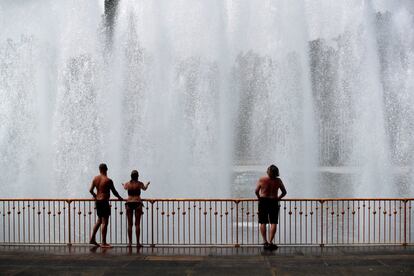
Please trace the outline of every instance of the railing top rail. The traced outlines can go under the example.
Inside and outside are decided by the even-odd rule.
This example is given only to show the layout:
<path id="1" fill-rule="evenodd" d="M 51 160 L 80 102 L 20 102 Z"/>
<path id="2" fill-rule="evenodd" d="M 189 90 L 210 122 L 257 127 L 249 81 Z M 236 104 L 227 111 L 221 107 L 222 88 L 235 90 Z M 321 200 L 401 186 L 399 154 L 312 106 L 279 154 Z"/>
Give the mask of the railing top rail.
<path id="1" fill-rule="evenodd" d="M 281 201 L 295 201 L 293 202 L 302 201 L 318 201 L 322 202 L 329 201 L 410 201 L 414 200 L 414 198 L 286 198 Z M 232 202 L 237 202 L 256 201 L 258 198 L 146 198 L 142 201 L 154 202 L 165 201 L 173 202 L 182 201 L 204 201 L 209 202 L 213 201 Z M 3 201 L 63 201 L 67 202 L 80 201 L 94 201 L 94 199 L 88 198 L 25 198 L 0 198 L 0 202 Z M 120 200 L 114 199 L 110 199 L 110 201 L 118 201 Z"/>

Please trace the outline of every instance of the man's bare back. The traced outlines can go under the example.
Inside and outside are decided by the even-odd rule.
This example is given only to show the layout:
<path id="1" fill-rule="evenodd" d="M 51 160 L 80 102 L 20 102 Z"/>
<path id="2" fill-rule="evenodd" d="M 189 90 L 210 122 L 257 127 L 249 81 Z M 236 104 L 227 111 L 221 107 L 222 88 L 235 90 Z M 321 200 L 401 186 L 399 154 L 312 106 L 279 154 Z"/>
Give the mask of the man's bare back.
<path id="1" fill-rule="evenodd" d="M 95 196 L 93 197 L 97 200 L 109 200 L 110 196 L 110 191 L 112 191 L 115 196 L 119 196 L 117 192 L 114 188 L 113 182 L 111 179 L 104 175 L 98 175 L 93 179 L 90 190 L 92 194 L 94 187 L 97 191 Z"/>
<path id="2" fill-rule="evenodd" d="M 258 197 L 265 198 L 278 198 L 278 190 L 280 189 L 282 192 L 286 190 L 282 181 L 280 178 L 271 179 L 269 176 L 264 176 L 259 179 L 256 189 L 256 194 Z"/>

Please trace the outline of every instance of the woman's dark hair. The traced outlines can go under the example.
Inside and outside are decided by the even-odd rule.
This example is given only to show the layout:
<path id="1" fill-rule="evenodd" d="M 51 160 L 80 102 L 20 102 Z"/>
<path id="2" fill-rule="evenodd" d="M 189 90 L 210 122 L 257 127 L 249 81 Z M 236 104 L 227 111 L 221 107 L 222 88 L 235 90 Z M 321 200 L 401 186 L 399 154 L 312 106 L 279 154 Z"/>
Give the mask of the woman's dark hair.
<path id="1" fill-rule="evenodd" d="M 279 177 L 279 170 L 276 166 L 272 164 L 273 165 L 270 165 L 267 171 L 268 174 L 271 179 L 277 179 L 275 178 Z"/>
<path id="2" fill-rule="evenodd" d="M 133 170 L 131 173 L 131 180 L 138 180 L 138 178 L 139 174 L 137 170 Z"/>

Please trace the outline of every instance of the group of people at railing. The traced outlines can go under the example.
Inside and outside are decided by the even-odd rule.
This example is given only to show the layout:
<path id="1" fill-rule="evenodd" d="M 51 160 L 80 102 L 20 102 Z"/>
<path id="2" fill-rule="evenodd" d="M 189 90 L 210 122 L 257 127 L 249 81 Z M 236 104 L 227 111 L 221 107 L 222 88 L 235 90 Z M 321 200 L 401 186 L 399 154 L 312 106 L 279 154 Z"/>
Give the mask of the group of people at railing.
<path id="1" fill-rule="evenodd" d="M 278 248 L 273 242 L 277 229 L 279 211 L 280 207 L 279 202 L 287 193 L 286 189 L 282 181 L 279 177 L 279 169 L 274 165 L 270 165 L 267 170 L 267 175 L 260 178 L 257 183 L 255 193 L 258 199 L 258 221 L 260 225 L 260 232 L 264 241 L 263 245 L 265 250 L 274 250 Z M 95 200 L 96 208 L 98 219 L 93 229 L 92 235 L 90 239 L 90 244 L 107 248 L 112 246 L 106 242 L 106 238 L 109 219 L 111 212 L 111 208 L 109 202 L 111 192 L 120 200 L 124 200 L 119 194 L 115 188 L 112 180 L 107 176 L 108 166 L 103 163 L 99 165 L 99 175 L 95 176 L 89 190 Z M 128 246 L 132 246 L 132 231 L 134 218 L 135 216 L 135 229 L 137 246 L 141 246 L 139 241 L 140 233 L 140 224 L 143 205 L 141 197 L 141 190 L 147 190 L 150 183 L 145 184 L 138 180 L 140 173 L 136 170 L 131 171 L 131 179 L 122 185 L 129 195 L 125 204 L 128 226 Z M 96 241 L 96 234 L 101 226 L 102 240 L 100 246 Z M 270 229 L 269 238 L 267 238 L 267 224 L 270 224 Z M 279 190 L 282 192 L 279 196 Z"/>

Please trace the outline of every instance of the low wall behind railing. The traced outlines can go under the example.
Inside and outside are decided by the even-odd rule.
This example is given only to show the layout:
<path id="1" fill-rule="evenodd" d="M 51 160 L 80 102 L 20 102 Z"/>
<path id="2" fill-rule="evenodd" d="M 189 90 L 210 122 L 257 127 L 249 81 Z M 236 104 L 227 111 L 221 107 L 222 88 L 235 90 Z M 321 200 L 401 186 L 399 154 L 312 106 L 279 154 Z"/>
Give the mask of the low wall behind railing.
<path id="1" fill-rule="evenodd" d="M 288 199 L 280 201 L 279 222 L 275 242 L 283 245 L 344 245 L 367 244 L 399 244 L 404 245 L 413 244 L 414 237 L 413 216 L 413 198 L 389 198 L 385 199 Z M 246 245 L 259 245 L 262 241 L 260 236 L 257 215 L 257 199 L 145 199 L 141 221 L 141 244 L 155 246 L 188 245 L 203 246 Z M 89 199 L 0 199 L 0 244 L 87 244 L 93 227 L 97 219 L 94 201 Z M 127 244 L 127 223 L 124 202 L 111 199 L 111 214 L 108 229 L 108 242 L 114 244 Z M 101 238 L 98 233 L 98 243 Z"/>

